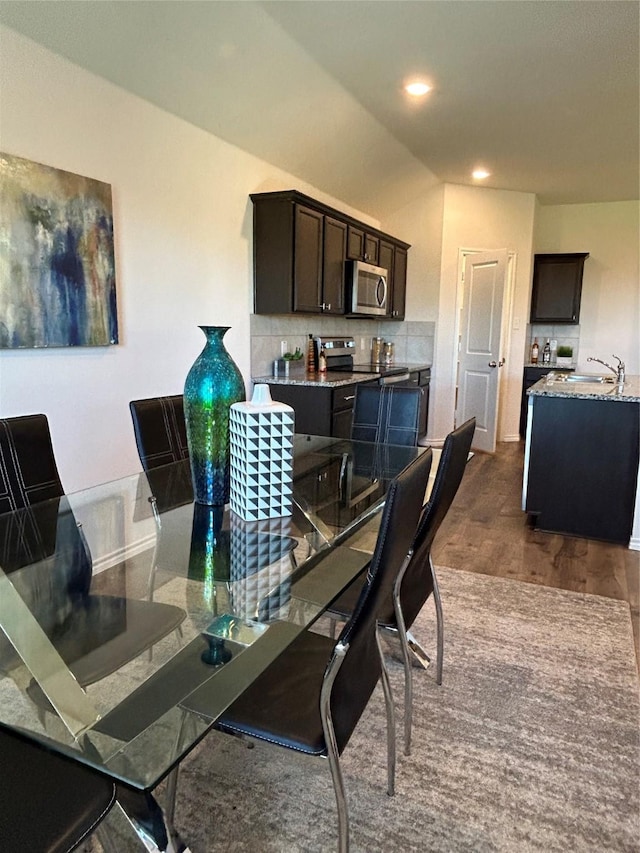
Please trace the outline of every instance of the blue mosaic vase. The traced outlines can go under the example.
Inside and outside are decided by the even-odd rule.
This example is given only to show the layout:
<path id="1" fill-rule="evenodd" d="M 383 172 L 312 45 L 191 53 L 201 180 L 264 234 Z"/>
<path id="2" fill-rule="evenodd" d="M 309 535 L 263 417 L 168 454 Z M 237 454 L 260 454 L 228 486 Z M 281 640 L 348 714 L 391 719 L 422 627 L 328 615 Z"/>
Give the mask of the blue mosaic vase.
<path id="1" fill-rule="evenodd" d="M 206 344 L 187 375 L 184 391 L 184 407 L 195 502 L 211 506 L 223 505 L 229 501 L 230 472 L 229 433 L 230 405 L 245 400 L 245 390 L 243 378 L 237 366 L 224 346 L 223 337 L 230 327 L 200 326 L 206 337 Z"/>

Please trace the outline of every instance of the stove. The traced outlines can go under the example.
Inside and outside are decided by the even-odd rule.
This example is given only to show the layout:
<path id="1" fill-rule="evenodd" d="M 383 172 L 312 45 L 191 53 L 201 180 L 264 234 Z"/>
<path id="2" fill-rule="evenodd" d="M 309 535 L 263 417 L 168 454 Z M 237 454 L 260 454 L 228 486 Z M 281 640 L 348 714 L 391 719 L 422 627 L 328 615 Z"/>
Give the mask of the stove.
<path id="1" fill-rule="evenodd" d="M 393 382 L 401 382 L 409 380 L 409 369 L 405 366 L 396 364 L 354 363 L 354 356 L 356 349 L 354 337 L 315 337 L 316 355 L 324 348 L 327 365 L 327 372 L 338 372 L 368 374 L 378 376 L 381 383 L 386 384 Z"/>

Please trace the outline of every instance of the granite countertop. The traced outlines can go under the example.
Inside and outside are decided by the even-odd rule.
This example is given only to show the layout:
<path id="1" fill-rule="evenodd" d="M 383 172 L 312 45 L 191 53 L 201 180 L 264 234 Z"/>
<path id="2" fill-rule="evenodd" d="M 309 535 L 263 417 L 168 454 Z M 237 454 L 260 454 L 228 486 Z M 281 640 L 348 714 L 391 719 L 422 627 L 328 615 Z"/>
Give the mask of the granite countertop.
<path id="1" fill-rule="evenodd" d="M 525 362 L 524 367 L 527 368 L 533 368 L 550 370 L 565 371 L 575 371 L 575 363 L 572 362 L 570 365 L 559 365 L 543 364 L 540 362 L 535 363 L 531 362 Z"/>
<path id="2" fill-rule="evenodd" d="M 252 383 L 257 384 L 273 384 L 290 385 L 338 387 L 356 383 L 378 380 L 378 374 L 360 372 L 350 373 L 331 371 L 323 374 L 319 373 L 309 373 L 302 371 L 298 373 L 293 373 L 287 377 L 282 376 L 276 377 L 269 375 L 252 377 Z M 431 367 L 430 363 L 404 363 L 396 366 L 412 371 L 423 370 Z"/>
<path id="3" fill-rule="evenodd" d="M 614 383 L 555 381 L 542 378 L 527 390 L 527 395 L 536 396 L 588 399 L 607 401 L 630 402 L 640 402 L 640 376 L 627 376 L 623 388 L 619 388 L 613 376 Z"/>

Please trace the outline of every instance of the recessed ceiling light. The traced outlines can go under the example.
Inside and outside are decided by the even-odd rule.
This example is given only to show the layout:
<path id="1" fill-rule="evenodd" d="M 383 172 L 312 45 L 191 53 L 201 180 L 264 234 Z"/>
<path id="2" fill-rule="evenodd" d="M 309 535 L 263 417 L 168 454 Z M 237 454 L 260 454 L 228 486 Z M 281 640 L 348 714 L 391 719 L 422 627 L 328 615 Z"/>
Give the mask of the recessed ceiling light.
<path id="1" fill-rule="evenodd" d="M 405 90 L 410 94 L 414 96 L 422 96 L 429 92 L 432 87 L 427 84 L 423 82 L 416 81 L 408 84 L 405 86 Z"/>
<path id="2" fill-rule="evenodd" d="M 479 180 L 483 180 L 490 176 L 491 173 L 484 169 L 479 168 L 472 171 L 472 178 Z"/>

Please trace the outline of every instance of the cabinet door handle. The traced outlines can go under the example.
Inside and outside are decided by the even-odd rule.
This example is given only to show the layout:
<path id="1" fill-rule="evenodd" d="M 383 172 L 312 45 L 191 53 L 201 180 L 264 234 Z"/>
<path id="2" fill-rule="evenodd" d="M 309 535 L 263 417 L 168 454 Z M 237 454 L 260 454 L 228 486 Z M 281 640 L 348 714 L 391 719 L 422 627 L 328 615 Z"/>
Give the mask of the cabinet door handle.
<path id="1" fill-rule="evenodd" d="M 344 396 L 344 401 L 347 401 L 355 399 L 355 395 Z"/>

